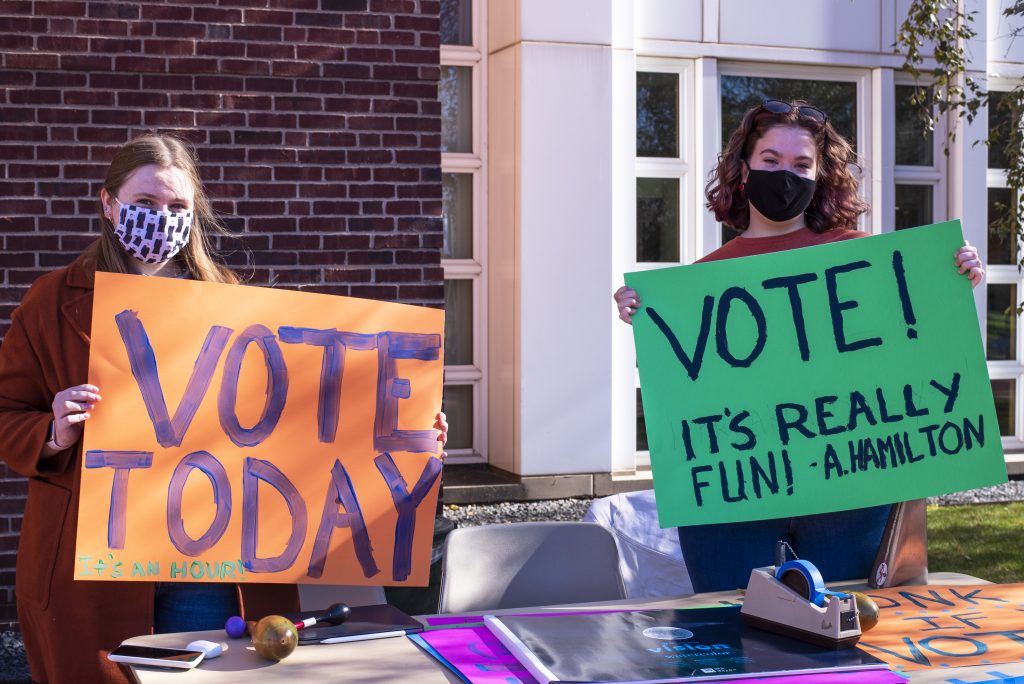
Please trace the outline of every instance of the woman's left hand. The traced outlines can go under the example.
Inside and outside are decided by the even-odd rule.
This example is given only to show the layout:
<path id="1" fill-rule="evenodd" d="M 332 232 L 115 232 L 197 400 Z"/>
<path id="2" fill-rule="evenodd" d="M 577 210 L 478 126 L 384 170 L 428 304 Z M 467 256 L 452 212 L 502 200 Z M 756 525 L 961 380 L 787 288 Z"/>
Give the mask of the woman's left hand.
<path id="1" fill-rule="evenodd" d="M 958 269 L 960 274 L 966 274 L 975 288 L 979 285 L 985 274 L 982 262 L 975 247 L 965 240 L 964 245 L 955 254 L 955 264 Z"/>
<path id="2" fill-rule="evenodd" d="M 433 427 L 439 431 L 438 440 L 441 444 L 442 448 L 441 456 L 442 462 L 447 456 L 447 452 L 443 450 L 447 442 L 448 424 L 446 421 L 446 416 L 444 412 L 438 412 L 435 423 Z"/>

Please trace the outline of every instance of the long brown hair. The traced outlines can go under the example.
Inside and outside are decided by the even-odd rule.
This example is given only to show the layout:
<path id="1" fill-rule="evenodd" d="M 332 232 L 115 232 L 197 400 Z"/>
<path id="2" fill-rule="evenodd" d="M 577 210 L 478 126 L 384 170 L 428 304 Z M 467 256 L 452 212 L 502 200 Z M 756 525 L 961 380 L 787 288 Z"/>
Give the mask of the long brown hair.
<path id="1" fill-rule="evenodd" d="M 211 233 L 230 235 L 215 215 L 210 202 L 205 193 L 194 156 L 189 146 L 176 136 L 160 133 L 151 133 L 134 138 L 118 150 L 110 164 L 102 187 L 114 198 L 132 173 L 142 166 L 153 165 L 163 168 L 175 168 L 184 172 L 194 187 L 193 220 L 189 241 L 175 258 L 180 260 L 192 278 L 198 280 L 226 283 L 239 283 L 239 278 L 233 271 L 217 262 L 210 238 Z M 99 211 L 101 230 L 101 238 L 87 248 L 86 253 L 95 257 L 97 270 L 118 273 L 131 273 L 130 263 L 132 258 L 121 246 L 116 236 L 112 222 L 106 217 L 100 201 Z"/>
<path id="2" fill-rule="evenodd" d="M 829 122 L 822 123 L 799 113 L 797 107 L 808 103 L 798 100 L 792 103 L 792 109 L 786 113 L 773 113 L 759 105 L 747 111 L 740 125 L 732 134 L 706 186 L 707 207 L 713 211 L 717 220 L 740 232 L 749 226 L 750 211 L 748 199 L 741 187 L 743 164 L 749 162 L 757 141 L 771 129 L 778 126 L 802 127 L 811 134 L 817 149 L 817 186 L 813 199 L 805 212 L 806 226 L 814 232 L 820 233 L 833 229 L 856 229 L 858 217 L 869 208 L 858 196 L 858 180 L 851 167 L 861 170 L 854 150 Z"/>

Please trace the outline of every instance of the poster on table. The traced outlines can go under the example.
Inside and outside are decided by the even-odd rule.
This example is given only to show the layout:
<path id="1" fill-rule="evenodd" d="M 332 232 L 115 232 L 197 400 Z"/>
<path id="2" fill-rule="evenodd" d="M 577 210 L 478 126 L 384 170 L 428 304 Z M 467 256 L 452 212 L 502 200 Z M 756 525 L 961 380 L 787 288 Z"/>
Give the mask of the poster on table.
<path id="1" fill-rule="evenodd" d="M 301 292 L 97 272 L 88 379 L 103 395 L 85 429 L 75 573 L 80 580 L 278 582 L 372 585 L 426 585 L 441 465 L 434 421 L 441 404 L 444 312 L 437 309 Z"/>
<path id="2" fill-rule="evenodd" d="M 626 283 L 639 292 L 642 306 L 632 320 L 660 525 L 664 527 L 757 520 L 828 512 L 891 503 L 1005 482 L 1006 469 L 971 284 L 954 266 L 954 253 L 964 244 L 959 220 L 884 235 L 752 257 L 626 274 Z"/>
<path id="3" fill-rule="evenodd" d="M 894 669 L 907 671 L 950 668 L 1007 663 L 1021 663 L 1024 659 L 1024 584 L 982 584 L 970 586 L 913 586 L 871 590 L 867 592 L 879 606 L 878 624 L 863 634 L 858 644 L 860 648 L 890 664 Z"/>

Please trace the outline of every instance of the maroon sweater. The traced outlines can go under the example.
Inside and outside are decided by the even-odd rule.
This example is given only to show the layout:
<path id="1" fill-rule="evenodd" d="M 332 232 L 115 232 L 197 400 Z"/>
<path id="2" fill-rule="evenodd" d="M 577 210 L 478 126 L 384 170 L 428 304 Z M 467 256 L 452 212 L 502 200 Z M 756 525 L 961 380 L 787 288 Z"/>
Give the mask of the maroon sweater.
<path id="1" fill-rule="evenodd" d="M 757 255 L 813 246 L 869 236 L 869 234 L 854 230 L 834 229 L 821 233 L 816 233 L 805 227 L 793 232 L 775 236 L 747 238 L 741 235 L 694 263 L 699 263 Z"/>

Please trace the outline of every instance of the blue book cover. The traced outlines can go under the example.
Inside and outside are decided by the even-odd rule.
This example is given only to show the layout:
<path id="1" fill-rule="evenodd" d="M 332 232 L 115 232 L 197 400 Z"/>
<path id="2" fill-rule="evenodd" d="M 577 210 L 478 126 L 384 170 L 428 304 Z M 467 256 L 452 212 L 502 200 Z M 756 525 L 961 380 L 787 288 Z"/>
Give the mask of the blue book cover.
<path id="1" fill-rule="evenodd" d="M 888 670 L 886 663 L 857 648 L 831 650 L 745 625 L 737 607 L 695 609 L 669 609 L 590 614 L 556 614 L 540 616 L 484 616 L 487 626 L 540 682 L 672 682 L 707 681 L 748 677 L 878 669 Z"/>

